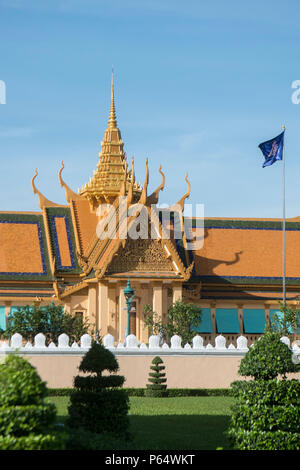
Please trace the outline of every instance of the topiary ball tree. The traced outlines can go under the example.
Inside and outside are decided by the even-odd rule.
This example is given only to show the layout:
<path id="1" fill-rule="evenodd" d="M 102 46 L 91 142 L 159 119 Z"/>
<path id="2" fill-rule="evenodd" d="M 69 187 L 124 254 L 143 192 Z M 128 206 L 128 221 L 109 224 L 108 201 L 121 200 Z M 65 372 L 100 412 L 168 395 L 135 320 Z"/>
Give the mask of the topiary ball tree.
<path id="1" fill-rule="evenodd" d="M 163 361 L 160 357 L 156 356 L 152 361 L 150 368 L 153 372 L 149 372 L 149 384 L 146 384 L 145 396 L 152 397 L 167 397 L 167 387 L 166 383 L 167 379 L 165 377 L 166 375 L 164 371 L 166 367 L 163 365 Z"/>
<path id="2" fill-rule="evenodd" d="M 41 379 L 35 369 L 28 361 L 17 355 L 8 355 L 0 367 L 0 450 L 60 450 L 64 448 L 64 436 L 55 432 L 56 409 L 54 404 L 46 403 L 44 400 L 48 393 L 46 385 Z"/>
<path id="3" fill-rule="evenodd" d="M 260 338 L 259 338 L 249 350 L 241 361 L 239 370 L 239 374 L 243 376 L 250 376 L 254 378 L 254 380 L 271 380 L 281 375 L 286 378 L 287 373 L 295 372 L 300 369 L 292 362 L 292 352 L 289 347 L 280 340 L 280 334 L 272 331 L 266 333 Z"/>
<path id="4" fill-rule="evenodd" d="M 119 370 L 119 366 L 114 354 L 104 347 L 101 343 L 93 342 L 91 347 L 82 360 L 78 370 L 88 375 L 77 375 L 74 379 L 74 386 L 76 390 L 73 392 L 70 399 L 71 403 L 68 409 L 68 415 L 67 424 L 72 428 L 82 428 L 88 431 L 99 434 L 106 432 L 121 437 L 128 437 L 129 417 L 128 419 L 129 401 L 128 395 L 125 390 L 120 389 L 124 383 L 125 377 L 117 375 L 103 375 L 104 371 L 115 373 Z"/>
<path id="5" fill-rule="evenodd" d="M 300 409 L 299 405 L 300 387 L 300 380 L 287 380 L 287 373 L 296 372 L 299 367 L 292 363 L 292 352 L 288 346 L 281 341 L 278 333 L 269 331 L 264 334 L 249 350 L 241 362 L 239 370 L 240 375 L 251 377 L 255 380 L 233 382 L 231 386 L 232 392 L 236 400 L 233 406 L 228 435 L 235 448 L 241 450 L 300 450 Z M 279 380 L 280 376 L 284 379 Z"/>

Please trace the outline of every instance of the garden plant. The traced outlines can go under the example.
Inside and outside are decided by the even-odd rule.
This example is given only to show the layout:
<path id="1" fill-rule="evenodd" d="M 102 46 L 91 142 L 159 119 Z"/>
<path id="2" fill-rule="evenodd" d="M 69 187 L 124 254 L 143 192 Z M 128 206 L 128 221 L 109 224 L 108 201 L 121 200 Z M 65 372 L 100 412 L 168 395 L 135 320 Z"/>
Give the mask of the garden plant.
<path id="1" fill-rule="evenodd" d="M 48 394 L 46 384 L 41 379 L 34 368 L 28 361 L 17 355 L 9 355 L 0 366 L 0 450 L 64 450 L 65 435 L 57 431 L 55 427 L 56 415 L 56 407 L 51 403 L 46 403 L 45 399 Z"/>
<path id="2" fill-rule="evenodd" d="M 124 382 L 124 377 L 116 374 L 119 369 L 118 363 L 114 355 L 100 343 L 94 341 L 91 347 L 82 360 L 79 366 L 79 370 L 86 375 L 77 375 L 74 379 L 74 383 L 75 391 L 71 394 L 68 412 L 67 424 L 71 431 L 73 441 L 72 446 L 81 440 L 80 429 L 84 430 L 83 434 L 89 433 L 95 434 L 94 439 L 100 441 L 99 435 L 106 436 L 106 441 L 110 435 L 114 439 L 122 439 L 126 441 L 129 437 L 128 429 L 129 425 L 128 411 L 129 409 L 129 400 L 128 395 L 125 390 L 121 389 Z M 103 375 L 104 371 L 115 374 Z"/>
<path id="3" fill-rule="evenodd" d="M 145 326 L 148 330 L 150 335 L 156 335 L 160 334 L 165 341 L 170 341 L 171 337 L 178 334 L 181 338 L 184 345 L 188 343 L 191 344 L 193 337 L 197 334 L 196 329 L 201 324 L 202 314 L 201 309 L 196 305 L 192 303 L 188 303 L 181 300 L 178 300 L 170 306 L 166 315 L 162 316 L 167 318 L 163 321 L 162 317 L 153 311 L 151 305 L 145 305 L 144 310 Z"/>
<path id="4" fill-rule="evenodd" d="M 20 306 L 8 317 L 8 325 L 5 331 L 2 331 L 2 336 L 7 339 L 11 338 L 16 333 L 21 334 L 25 340 L 32 342 L 38 333 L 43 333 L 46 337 L 46 344 L 53 342 L 57 344 L 58 337 L 63 333 L 68 335 L 71 343 L 78 342 L 82 336 L 87 333 L 92 333 L 89 323 L 81 317 L 72 315 L 65 311 L 62 306 L 51 303 L 45 306 L 32 305 Z"/>
<path id="5" fill-rule="evenodd" d="M 146 384 L 145 396 L 152 397 L 167 397 L 166 373 L 164 372 L 165 368 L 163 361 L 160 357 L 156 356 L 152 361 L 150 368 L 152 372 L 149 373 L 149 379 L 148 379 L 150 383 Z"/>
<path id="6" fill-rule="evenodd" d="M 299 371 L 299 367 L 292 363 L 292 350 L 280 340 L 280 332 L 266 331 L 261 338 L 254 343 L 241 362 L 239 370 L 240 375 L 253 378 L 252 380 L 244 381 L 236 381 L 231 384 L 233 395 L 237 400 L 232 409 L 233 413 L 228 431 L 228 435 L 234 447 L 240 450 L 300 450 L 300 381 L 295 379 L 288 379 L 286 374 Z"/>

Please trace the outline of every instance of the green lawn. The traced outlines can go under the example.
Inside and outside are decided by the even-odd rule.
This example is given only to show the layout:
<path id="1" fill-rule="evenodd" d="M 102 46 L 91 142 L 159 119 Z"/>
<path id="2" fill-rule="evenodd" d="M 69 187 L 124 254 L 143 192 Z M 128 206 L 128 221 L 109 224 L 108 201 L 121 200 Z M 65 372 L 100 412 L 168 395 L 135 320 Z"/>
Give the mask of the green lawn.
<path id="1" fill-rule="evenodd" d="M 135 439 L 134 449 L 145 450 L 214 450 L 218 447 L 229 449 L 229 443 L 224 433 L 228 428 L 230 413 L 230 408 L 234 401 L 233 397 L 187 397 L 165 398 L 130 397 L 130 430 Z M 59 421 L 63 422 L 67 414 L 67 408 L 69 401 L 69 397 L 52 397 L 48 399 L 56 405 Z"/>

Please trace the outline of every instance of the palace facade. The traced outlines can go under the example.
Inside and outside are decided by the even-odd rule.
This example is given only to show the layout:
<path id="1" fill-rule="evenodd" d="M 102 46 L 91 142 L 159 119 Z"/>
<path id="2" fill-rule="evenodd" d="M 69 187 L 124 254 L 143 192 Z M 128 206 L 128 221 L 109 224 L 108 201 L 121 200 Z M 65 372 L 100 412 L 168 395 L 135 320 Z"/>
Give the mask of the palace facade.
<path id="1" fill-rule="evenodd" d="M 130 315 L 130 332 L 136 334 L 140 342 L 147 342 L 148 333 L 144 323 L 144 307 L 149 304 L 162 319 L 166 317 L 169 306 L 179 298 L 196 304 L 202 309 L 202 320 L 199 331 L 207 343 L 213 341 L 215 336 L 221 333 L 232 343 L 240 333 L 253 340 L 263 332 L 282 297 L 282 221 L 278 219 L 257 219 L 205 218 L 202 229 L 198 220 L 184 217 L 184 206 L 191 189 L 187 175 L 185 179 L 187 186 L 186 192 L 169 210 L 170 218 L 164 223 L 163 211 L 158 209 L 159 196 L 165 185 L 165 175 L 160 167 L 161 185 L 149 195 L 149 180 L 148 161 L 145 162 L 145 179 L 143 184 L 136 182 L 133 161 L 128 165 L 121 134 L 117 124 L 112 83 L 110 113 L 96 169 L 89 181 L 76 194 L 63 179 L 63 161 L 57 178 L 65 193 L 66 204 L 61 205 L 48 200 L 36 186 L 37 169 L 32 179 L 32 188 L 38 199 L 39 210 L 30 212 L 0 212 L 0 328 L 5 329 L 8 316 L 20 305 L 45 305 L 53 301 L 64 306 L 67 311 L 86 318 L 102 336 L 110 332 L 117 341 L 123 342 L 127 324 L 127 309 L 124 289 L 129 279 L 134 292 Z M 300 299 L 300 216 L 286 221 L 287 271 L 287 303 L 297 305 Z M 188 243 L 192 235 L 203 241 L 199 245 Z"/>

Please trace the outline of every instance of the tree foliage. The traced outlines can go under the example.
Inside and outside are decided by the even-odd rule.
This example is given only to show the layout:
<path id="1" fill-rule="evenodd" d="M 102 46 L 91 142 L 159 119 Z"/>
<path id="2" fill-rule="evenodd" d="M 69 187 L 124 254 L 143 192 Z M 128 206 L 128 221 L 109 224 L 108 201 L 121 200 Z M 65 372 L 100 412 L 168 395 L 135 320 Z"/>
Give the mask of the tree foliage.
<path id="1" fill-rule="evenodd" d="M 52 341 L 56 344 L 60 334 L 64 333 L 68 335 L 71 343 L 79 341 L 82 335 L 90 331 L 90 326 L 88 322 L 77 316 L 72 315 L 64 311 L 63 307 L 52 303 L 46 306 L 28 305 L 20 307 L 9 316 L 7 330 L 3 333 L 3 337 L 10 338 L 13 334 L 17 333 L 21 334 L 24 339 L 28 341 L 33 341 L 34 337 L 39 333 L 43 333 L 46 337 L 47 345 Z"/>
<path id="2" fill-rule="evenodd" d="M 50 403 L 46 403 L 44 399 L 47 395 L 47 388 L 45 383 L 41 380 L 34 367 L 27 361 L 21 357 L 16 355 L 9 355 L 0 367 L 0 450 L 48 450 L 63 449 L 65 436 L 56 432 L 54 426 L 56 418 L 56 409 L 54 405 Z"/>
<path id="3" fill-rule="evenodd" d="M 273 331 L 277 333 L 282 336 L 288 336 L 294 334 L 300 326 L 300 313 L 299 309 L 292 307 L 294 306 L 284 305 L 281 301 L 279 304 L 279 310 L 280 312 L 272 314 L 270 325 L 267 329 L 267 331 Z"/>
<path id="4" fill-rule="evenodd" d="M 169 340 L 174 335 L 179 335 L 182 339 L 183 344 L 191 343 L 196 333 L 195 328 L 201 323 L 201 309 L 193 303 L 187 303 L 181 300 L 178 300 L 169 307 L 167 315 L 166 321 L 160 318 L 157 313 L 153 311 L 150 305 L 146 305 L 144 310 L 145 318 L 145 326 L 149 328 L 150 334 L 161 334 L 165 340 Z"/>
<path id="5" fill-rule="evenodd" d="M 93 341 L 91 347 L 82 359 L 79 369 L 85 375 L 77 375 L 74 379 L 75 390 L 70 397 L 70 405 L 68 409 L 69 414 L 67 423 L 71 429 L 75 429 L 79 428 L 97 434 L 109 433 L 119 437 L 128 438 L 129 417 L 128 419 L 129 400 L 128 395 L 125 390 L 120 389 L 124 383 L 125 377 L 116 374 L 119 368 L 118 363 L 114 355 L 100 343 Z M 113 372 L 113 375 L 102 375 L 104 371 Z"/>
<path id="6" fill-rule="evenodd" d="M 295 372 L 300 369 L 292 361 L 292 352 L 289 347 L 280 340 L 280 333 L 271 331 L 268 331 L 259 338 L 249 350 L 241 361 L 239 370 L 239 374 L 243 376 L 250 376 L 257 380 L 271 380 L 280 375 L 286 378 L 287 373 Z"/>

